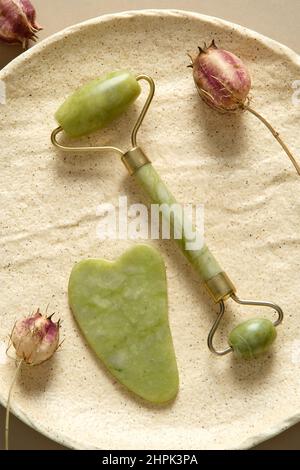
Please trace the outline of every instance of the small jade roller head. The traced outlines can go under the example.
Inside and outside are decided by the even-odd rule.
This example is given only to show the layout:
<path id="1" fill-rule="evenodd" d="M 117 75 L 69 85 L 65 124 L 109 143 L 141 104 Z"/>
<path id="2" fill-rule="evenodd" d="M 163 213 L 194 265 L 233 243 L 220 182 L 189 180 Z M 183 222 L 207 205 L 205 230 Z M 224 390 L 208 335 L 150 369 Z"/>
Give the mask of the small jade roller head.
<path id="1" fill-rule="evenodd" d="M 216 350 L 213 344 L 214 335 L 225 312 L 225 307 L 224 300 L 219 301 L 220 311 L 214 323 L 208 336 L 208 348 L 215 354 L 220 355 L 224 355 L 232 351 L 238 358 L 249 359 L 255 358 L 269 351 L 277 336 L 277 332 L 276 327 L 283 321 L 283 311 L 279 306 L 270 302 L 262 301 L 258 301 L 242 300 L 237 297 L 235 293 L 232 293 L 230 298 L 239 304 L 243 305 L 263 307 L 269 307 L 277 312 L 277 319 L 273 322 L 268 319 L 260 317 L 253 318 L 243 322 L 236 326 L 230 333 L 228 339 L 229 347 L 223 350 Z"/>
<path id="2" fill-rule="evenodd" d="M 268 351 L 275 340 L 277 335 L 276 329 L 272 322 L 268 319 L 262 318 L 253 318 L 238 325 L 232 330 L 229 336 L 229 344 L 232 348 L 234 353 L 239 357 L 246 359 L 255 358 Z"/>

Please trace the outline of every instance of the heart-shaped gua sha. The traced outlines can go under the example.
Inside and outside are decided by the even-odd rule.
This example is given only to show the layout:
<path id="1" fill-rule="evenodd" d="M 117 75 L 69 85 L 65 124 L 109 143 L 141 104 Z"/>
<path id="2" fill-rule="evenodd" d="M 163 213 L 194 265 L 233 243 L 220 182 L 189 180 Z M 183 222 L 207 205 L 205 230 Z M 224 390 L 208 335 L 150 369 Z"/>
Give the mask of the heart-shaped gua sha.
<path id="1" fill-rule="evenodd" d="M 164 262 L 157 251 L 147 245 L 137 245 L 127 251 L 115 262 L 99 259 L 90 259 L 82 261 L 74 266 L 69 280 L 69 302 L 73 313 L 88 343 L 112 374 L 126 387 L 144 399 L 154 403 L 162 403 L 174 399 L 178 391 L 178 371 L 168 319 L 167 285 Z"/>

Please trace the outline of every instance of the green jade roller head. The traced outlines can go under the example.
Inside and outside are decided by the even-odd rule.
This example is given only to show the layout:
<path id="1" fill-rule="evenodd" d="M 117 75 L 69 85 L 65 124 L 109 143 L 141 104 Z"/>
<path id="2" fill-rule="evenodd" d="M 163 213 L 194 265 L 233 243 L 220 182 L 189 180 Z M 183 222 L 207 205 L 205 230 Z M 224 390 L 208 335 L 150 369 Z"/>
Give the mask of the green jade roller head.
<path id="1" fill-rule="evenodd" d="M 87 84 L 68 97 L 55 114 L 59 127 L 52 132 L 51 138 L 52 144 L 63 151 L 72 152 L 97 152 L 110 150 L 118 154 L 128 171 L 137 181 L 150 198 L 152 203 L 172 205 L 177 201 L 164 183 L 141 148 L 137 144 L 137 134 L 152 101 L 155 90 L 155 85 L 153 79 L 146 75 L 133 76 L 129 71 L 116 71 L 108 74 Z M 283 311 L 279 306 L 271 302 L 261 301 L 242 300 L 236 296 L 236 288 L 205 243 L 200 250 L 187 250 L 184 229 L 182 238 L 174 240 L 199 275 L 213 301 L 219 305 L 219 312 L 208 336 L 208 347 L 214 354 L 223 355 L 233 351 L 237 356 L 246 359 L 256 357 L 269 350 L 276 337 L 276 327 L 283 321 Z M 83 147 L 65 146 L 58 142 L 57 135 L 64 131 L 69 137 L 76 137 L 86 135 L 104 127 L 128 108 L 140 94 L 140 81 L 146 81 L 149 86 L 149 94 L 131 133 L 131 150 L 124 152 L 115 146 Z M 213 339 L 225 311 L 225 303 L 229 299 L 243 306 L 268 307 L 276 311 L 277 317 L 273 322 L 264 318 L 256 318 L 245 321 L 234 328 L 229 335 L 227 348 L 219 350 L 214 347 Z"/>

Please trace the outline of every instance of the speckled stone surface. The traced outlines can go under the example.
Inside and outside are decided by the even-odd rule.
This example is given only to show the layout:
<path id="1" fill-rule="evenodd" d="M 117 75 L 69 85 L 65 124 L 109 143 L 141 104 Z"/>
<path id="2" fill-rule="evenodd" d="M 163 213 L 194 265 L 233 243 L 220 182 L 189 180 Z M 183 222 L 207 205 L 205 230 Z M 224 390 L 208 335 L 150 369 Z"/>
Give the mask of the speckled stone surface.
<path id="1" fill-rule="evenodd" d="M 175 354 L 168 319 L 168 309 L 166 271 L 162 257 L 158 251 L 145 244 L 136 244 L 115 261 L 109 261 L 101 259 L 87 259 L 75 264 L 70 275 L 68 290 L 69 304 L 75 319 L 88 343 L 98 357 L 116 379 L 132 392 L 149 402 L 159 404 L 169 402 L 175 398 L 178 392 L 179 380 Z"/>
<path id="2" fill-rule="evenodd" d="M 254 117 L 247 115 L 221 116 L 202 104 L 195 90 L 186 54 L 204 40 L 212 39 L 241 56 L 248 65 L 253 78 L 252 105 L 272 121 L 293 149 L 299 148 L 300 109 L 292 103 L 292 82 L 300 76 L 300 59 L 286 48 L 239 27 L 198 15 L 175 12 L 141 12 L 99 18 L 56 35 L 23 55 L 0 73 L 7 86 L 7 106 L 1 105 L 0 207 L 1 245 L 0 280 L 1 284 L 0 367 L 1 374 L 0 399 L 5 403 L 15 365 L 5 357 L 3 346 L 17 316 L 48 306 L 63 319 L 64 345 L 51 361 L 36 368 L 24 369 L 16 386 L 13 403 L 13 411 L 38 430 L 70 447 L 116 449 L 159 448 L 172 449 L 243 448 L 253 445 L 292 424 L 300 418 L 300 342 L 298 310 L 300 206 L 298 177 L 277 143 Z M 131 396 L 108 376 L 87 347 L 77 329 L 68 307 L 67 292 L 68 277 L 75 261 L 89 257 L 116 259 L 133 241 L 100 241 L 97 237 L 97 205 L 103 202 L 117 203 L 119 195 L 130 195 L 130 202 L 146 201 L 140 190 L 113 155 L 68 156 L 59 154 L 50 146 L 49 135 L 55 125 L 53 114 L 70 90 L 107 71 L 129 66 L 133 72 L 151 74 L 156 81 L 157 93 L 140 135 L 140 142 L 177 199 L 184 202 L 204 203 L 206 208 L 206 241 L 238 287 L 240 296 L 273 299 L 285 309 L 285 323 L 279 330 L 273 353 L 254 362 L 237 361 L 231 356 L 216 358 L 207 351 L 206 338 L 216 311 L 200 284 L 196 275 L 171 241 L 151 242 L 162 251 L 167 266 L 170 321 L 180 374 L 180 392 L 175 402 L 165 407 L 146 406 Z M 137 114 L 136 109 L 99 135 L 85 140 L 90 142 L 115 143 L 125 149 L 129 147 L 128 126 Z M 255 309 L 245 310 L 230 304 L 218 343 L 223 343 L 228 332 L 239 320 L 260 314 Z"/>

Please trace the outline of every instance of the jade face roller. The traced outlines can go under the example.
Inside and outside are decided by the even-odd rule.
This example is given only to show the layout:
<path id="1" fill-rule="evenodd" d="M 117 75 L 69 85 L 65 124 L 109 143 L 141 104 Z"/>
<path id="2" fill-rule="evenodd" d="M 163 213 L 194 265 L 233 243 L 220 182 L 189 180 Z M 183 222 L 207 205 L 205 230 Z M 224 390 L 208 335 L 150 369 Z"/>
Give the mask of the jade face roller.
<path id="1" fill-rule="evenodd" d="M 152 101 L 155 90 L 155 85 L 153 79 L 146 75 L 140 75 L 136 77 L 126 71 L 111 73 L 91 82 L 79 89 L 64 102 L 57 112 L 55 116 L 60 126 L 52 132 L 51 138 L 52 144 L 64 151 L 72 152 L 96 152 L 106 150 L 112 151 L 119 155 L 129 174 L 133 176 L 150 198 L 151 202 L 159 205 L 164 204 L 171 206 L 177 202 L 164 183 L 141 148 L 137 144 L 137 134 Z M 219 305 L 219 312 L 208 336 L 208 348 L 217 355 L 224 355 L 233 351 L 239 356 L 245 358 L 255 357 L 268 350 L 276 337 L 276 327 L 283 321 L 283 311 L 278 305 L 267 301 L 260 301 L 242 300 L 236 294 L 236 288 L 205 243 L 200 250 L 186 250 L 186 243 L 188 239 L 182 230 L 182 238 L 175 240 L 182 251 L 199 275 L 213 301 Z M 131 141 L 132 147 L 127 153 L 116 147 L 109 146 L 91 147 L 79 147 L 65 146 L 58 142 L 57 136 L 63 131 L 71 137 L 77 137 L 88 134 L 105 126 L 124 111 L 137 97 L 141 91 L 139 82 L 145 80 L 150 88 L 148 96 L 131 134 Z M 225 303 L 229 299 L 239 304 L 250 306 L 267 307 L 276 311 L 277 317 L 273 324 L 270 320 L 263 318 L 254 318 L 240 324 L 231 331 L 228 340 L 228 346 L 222 350 L 215 349 L 213 339 L 225 311 Z"/>

